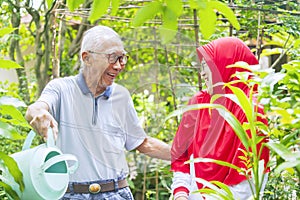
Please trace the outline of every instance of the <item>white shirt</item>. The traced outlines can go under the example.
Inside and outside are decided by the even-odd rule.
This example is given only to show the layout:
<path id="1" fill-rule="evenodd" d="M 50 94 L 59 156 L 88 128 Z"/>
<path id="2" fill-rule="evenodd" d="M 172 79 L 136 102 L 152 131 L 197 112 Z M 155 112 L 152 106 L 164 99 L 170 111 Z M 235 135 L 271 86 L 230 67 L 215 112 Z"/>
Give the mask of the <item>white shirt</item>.
<path id="1" fill-rule="evenodd" d="M 128 167 L 125 155 L 125 149 L 129 151 L 138 147 L 146 138 L 146 134 L 140 125 L 129 91 L 125 88 L 115 83 L 109 87 L 103 94 L 95 99 L 85 83 L 82 73 L 76 76 L 55 79 L 50 82 L 43 91 L 39 100 L 45 102 L 49 105 L 50 112 L 59 124 L 59 129 L 57 145 L 62 151 L 61 152 L 75 155 L 79 161 L 79 166 L 76 172 L 70 176 L 70 181 L 80 182 L 111 179 L 115 179 L 121 175 L 128 174 Z"/>

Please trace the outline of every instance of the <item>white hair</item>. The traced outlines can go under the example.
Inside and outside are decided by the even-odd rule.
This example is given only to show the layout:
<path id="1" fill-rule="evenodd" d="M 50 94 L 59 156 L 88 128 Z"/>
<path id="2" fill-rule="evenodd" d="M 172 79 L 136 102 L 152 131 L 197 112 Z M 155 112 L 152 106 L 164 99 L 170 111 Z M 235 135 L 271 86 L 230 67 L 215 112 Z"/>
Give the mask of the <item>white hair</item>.
<path id="1" fill-rule="evenodd" d="M 81 43 L 80 58 L 81 63 L 81 67 L 84 67 L 84 63 L 82 59 L 82 54 L 83 52 L 92 51 L 99 51 L 99 50 L 104 42 L 115 37 L 116 39 L 114 40 L 120 40 L 120 42 L 122 42 L 120 36 L 112 29 L 106 26 L 104 26 L 98 25 L 100 26 L 96 26 L 88 30 L 83 34 L 83 38 Z"/>

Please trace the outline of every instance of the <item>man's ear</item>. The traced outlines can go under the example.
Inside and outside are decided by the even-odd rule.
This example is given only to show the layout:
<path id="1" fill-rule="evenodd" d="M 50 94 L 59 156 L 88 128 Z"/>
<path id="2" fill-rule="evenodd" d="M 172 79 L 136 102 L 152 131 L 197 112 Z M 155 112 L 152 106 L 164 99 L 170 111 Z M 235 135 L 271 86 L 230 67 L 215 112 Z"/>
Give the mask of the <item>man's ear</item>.
<path id="1" fill-rule="evenodd" d="M 89 57 L 87 52 L 83 52 L 81 56 L 82 56 L 82 58 L 83 62 L 88 63 L 89 63 Z"/>

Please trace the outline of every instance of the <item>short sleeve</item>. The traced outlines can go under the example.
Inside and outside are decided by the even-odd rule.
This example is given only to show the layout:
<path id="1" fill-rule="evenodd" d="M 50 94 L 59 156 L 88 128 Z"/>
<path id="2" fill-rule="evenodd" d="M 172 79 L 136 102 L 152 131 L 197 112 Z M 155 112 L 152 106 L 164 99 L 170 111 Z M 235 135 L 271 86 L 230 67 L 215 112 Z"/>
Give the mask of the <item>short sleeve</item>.
<path id="1" fill-rule="evenodd" d="M 58 120 L 59 116 L 59 108 L 61 96 L 61 90 L 59 84 L 58 79 L 53 79 L 55 80 L 50 81 L 43 90 L 38 100 L 36 101 L 41 101 L 46 103 L 49 107 L 49 111 L 53 117 L 57 120 Z"/>
<path id="2" fill-rule="evenodd" d="M 138 147 L 144 141 L 147 136 L 141 124 L 140 123 L 137 113 L 134 107 L 132 99 L 130 98 L 128 101 L 128 105 L 127 111 L 128 109 L 126 120 L 126 128 L 127 136 L 125 146 L 126 149 L 130 151 Z"/>

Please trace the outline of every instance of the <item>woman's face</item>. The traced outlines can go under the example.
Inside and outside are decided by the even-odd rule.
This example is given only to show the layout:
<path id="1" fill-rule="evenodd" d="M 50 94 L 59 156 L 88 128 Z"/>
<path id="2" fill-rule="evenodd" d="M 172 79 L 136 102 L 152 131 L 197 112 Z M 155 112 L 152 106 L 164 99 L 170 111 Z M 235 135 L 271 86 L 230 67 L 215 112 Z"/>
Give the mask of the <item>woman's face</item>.
<path id="1" fill-rule="evenodd" d="M 202 59 L 201 64 L 201 75 L 204 80 L 207 87 L 208 92 L 211 96 L 213 93 L 213 86 L 212 77 L 212 73 L 209 67 L 204 59 Z"/>

